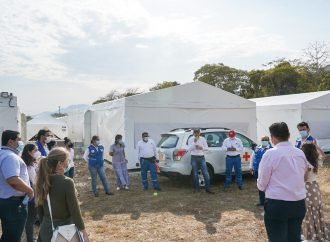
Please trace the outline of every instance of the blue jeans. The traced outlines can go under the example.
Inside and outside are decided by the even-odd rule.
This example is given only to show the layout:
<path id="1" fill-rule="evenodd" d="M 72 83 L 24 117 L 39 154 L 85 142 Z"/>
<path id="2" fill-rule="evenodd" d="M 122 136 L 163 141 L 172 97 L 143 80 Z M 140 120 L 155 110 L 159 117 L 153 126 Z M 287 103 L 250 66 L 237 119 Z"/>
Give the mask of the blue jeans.
<path id="1" fill-rule="evenodd" d="M 229 187 L 231 185 L 232 179 L 232 172 L 233 166 L 235 171 L 235 173 L 237 186 L 238 185 L 240 188 L 243 184 L 242 176 L 241 163 L 241 157 L 239 156 L 235 157 L 231 157 L 227 156 L 226 159 L 226 172 L 225 187 Z"/>
<path id="2" fill-rule="evenodd" d="M 23 197 L 21 198 L 15 197 L 5 199 L 0 199 L 0 217 L 2 229 L 2 235 L 0 239 L 0 242 L 21 242 L 21 236 L 23 232 L 27 218 L 27 205 L 22 204 Z"/>
<path id="3" fill-rule="evenodd" d="M 89 166 L 89 170 L 91 175 L 92 189 L 92 190 L 94 194 L 98 191 L 96 189 L 97 181 L 97 174 L 98 174 L 103 185 L 105 192 L 108 193 L 110 192 L 110 187 L 105 173 L 104 166 L 100 166 L 96 165 L 98 166 Z"/>
<path id="4" fill-rule="evenodd" d="M 155 189 L 159 189 L 160 187 L 157 177 L 156 166 L 154 162 L 148 159 L 140 158 L 142 183 L 144 188 L 144 189 L 148 189 L 148 183 L 147 174 L 148 170 L 150 171 L 150 175 L 152 180 L 153 188 Z"/>
<path id="5" fill-rule="evenodd" d="M 193 156 L 192 154 L 191 158 L 191 162 L 193 174 L 193 185 L 195 189 L 199 189 L 199 184 L 198 171 L 200 168 L 203 175 L 205 183 L 205 189 L 208 190 L 210 189 L 210 179 L 206 163 L 205 158 L 204 156 Z"/>

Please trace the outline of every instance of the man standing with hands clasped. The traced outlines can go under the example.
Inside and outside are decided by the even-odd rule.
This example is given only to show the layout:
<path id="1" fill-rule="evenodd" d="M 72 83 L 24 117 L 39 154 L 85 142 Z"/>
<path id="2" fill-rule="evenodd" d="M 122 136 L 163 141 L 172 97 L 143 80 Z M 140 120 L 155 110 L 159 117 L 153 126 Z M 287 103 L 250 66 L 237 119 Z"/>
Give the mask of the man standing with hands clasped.
<path id="1" fill-rule="evenodd" d="M 243 188 L 242 172 L 241 167 L 241 159 L 240 155 L 243 150 L 243 146 L 242 142 L 238 137 L 237 139 L 236 134 L 234 130 L 230 130 L 228 134 L 229 137 L 225 139 L 223 143 L 222 150 L 226 152 L 226 173 L 225 184 L 225 188 L 229 188 L 231 184 L 232 180 L 232 168 L 234 167 L 236 179 L 236 183 L 237 183 L 239 189 L 242 190 Z"/>
<path id="2" fill-rule="evenodd" d="M 210 194 L 214 194 L 215 193 L 210 190 L 210 179 L 205 159 L 204 152 L 208 150 L 208 147 L 207 142 L 205 138 L 200 136 L 200 129 L 194 129 L 193 132 L 194 136 L 192 137 L 188 140 L 188 144 L 189 150 L 191 154 L 191 162 L 193 174 L 193 178 L 194 192 L 199 191 L 199 186 L 198 171 L 200 168 L 203 175 L 205 183 L 205 191 Z"/>
<path id="3" fill-rule="evenodd" d="M 17 149 L 19 145 L 19 141 L 21 140 L 19 132 L 9 130 L 5 130 L 2 134 L 2 146 L 0 152 L 0 218 L 2 226 L 2 235 L 0 239 L 1 242 L 19 242 L 24 229 L 27 217 L 27 203 L 23 203 L 24 197 L 27 196 L 32 199 L 34 195 L 33 189 L 30 186 L 29 178 L 26 164 L 21 158 Z"/>

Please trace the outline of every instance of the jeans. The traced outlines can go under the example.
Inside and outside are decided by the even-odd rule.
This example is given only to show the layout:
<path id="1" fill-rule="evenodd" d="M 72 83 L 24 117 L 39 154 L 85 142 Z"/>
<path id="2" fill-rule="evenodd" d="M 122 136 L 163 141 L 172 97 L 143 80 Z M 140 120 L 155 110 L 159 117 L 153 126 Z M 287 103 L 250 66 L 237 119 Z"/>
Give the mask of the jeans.
<path id="1" fill-rule="evenodd" d="M 159 189 L 160 187 L 157 177 L 156 167 L 155 162 L 148 159 L 140 158 L 142 183 L 144 188 L 144 189 L 148 189 L 148 183 L 147 174 L 148 170 L 150 171 L 150 175 L 152 180 L 153 188 L 155 189 Z"/>
<path id="2" fill-rule="evenodd" d="M 207 167 L 206 163 L 205 158 L 204 156 L 193 156 L 192 154 L 191 158 L 191 162 L 193 174 L 193 185 L 195 189 L 199 189 L 199 182 L 198 171 L 200 168 L 203 175 L 205 183 L 205 189 L 208 190 L 210 189 L 210 178 Z"/>
<path id="3" fill-rule="evenodd" d="M 110 187 L 105 173 L 104 166 L 100 166 L 99 165 L 95 166 L 89 166 L 89 170 L 91 175 L 91 180 L 92 190 L 94 194 L 98 191 L 96 189 L 97 181 L 97 174 L 98 174 L 103 185 L 105 192 L 108 193 L 110 192 Z"/>
<path id="4" fill-rule="evenodd" d="M 21 242 L 21 237 L 23 232 L 27 217 L 27 206 L 22 204 L 23 197 L 21 198 L 13 197 L 8 199 L 0 199 L 0 217 L 2 229 L 2 235 L 0 239 L 0 242 Z"/>
<path id="5" fill-rule="evenodd" d="M 265 192 L 258 190 L 259 192 L 259 202 L 260 204 L 264 204 L 265 202 Z M 253 174 L 256 180 L 258 179 L 258 171 L 254 171 Z"/>
<path id="6" fill-rule="evenodd" d="M 229 187 L 231 185 L 232 179 L 232 168 L 234 167 L 236 179 L 236 182 L 239 187 L 242 187 L 243 183 L 242 177 L 241 162 L 241 158 L 240 156 L 234 157 L 227 156 L 226 159 L 226 174 L 225 183 L 225 187 Z"/>
<path id="7" fill-rule="evenodd" d="M 74 167 L 72 167 L 65 173 L 64 174 L 64 175 L 73 179 L 74 175 Z"/>
<path id="8" fill-rule="evenodd" d="M 25 227 L 26 236 L 27 242 L 33 242 L 34 238 L 34 225 L 36 221 L 37 217 L 37 208 L 35 207 L 35 203 L 28 203 L 28 212 L 27 219 Z"/>
<path id="9" fill-rule="evenodd" d="M 293 201 L 286 201 L 270 199 L 266 199 L 264 207 L 265 212 L 264 217 L 264 221 L 269 241 L 274 242 L 296 242 L 301 241 L 301 228 L 302 222 L 304 218 L 306 210 L 305 204 L 305 200 Z"/>

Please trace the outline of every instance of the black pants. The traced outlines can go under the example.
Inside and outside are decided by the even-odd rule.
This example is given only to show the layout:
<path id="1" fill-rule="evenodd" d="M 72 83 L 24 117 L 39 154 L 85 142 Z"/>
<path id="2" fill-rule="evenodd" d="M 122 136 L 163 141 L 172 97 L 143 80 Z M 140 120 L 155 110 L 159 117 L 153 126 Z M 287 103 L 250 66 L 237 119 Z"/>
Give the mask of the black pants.
<path id="1" fill-rule="evenodd" d="M 21 237 L 23 232 L 27 217 L 27 206 L 22 204 L 23 197 L 19 198 L 15 197 L 15 198 L 4 199 L 0 199 L 0 215 L 2 230 L 2 235 L 0 239 L 0 242 L 21 242 Z"/>
<path id="2" fill-rule="evenodd" d="M 34 203 L 29 203 L 28 206 L 28 214 L 26 223 L 25 228 L 27 242 L 33 242 L 34 238 L 34 225 L 36 221 L 37 217 L 37 208 L 36 208 Z"/>
<path id="3" fill-rule="evenodd" d="M 259 202 L 260 204 L 264 204 L 265 202 L 265 192 L 258 190 L 259 192 Z M 256 180 L 258 179 L 258 171 L 254 171 L 253 174 Z"/>
<path id="4" fill-rule="evenodd" d="M 293 201 L 286 201 L 270 199 L 266 198 L 264 208 L 265 210 L 264 221 L 267 232 L 268 238 L 270 242 L 296 242 L 301 241 L 301 227 L 303 219 L 305 215 L 306 209 L 305 204 L 305 200 Z"/>

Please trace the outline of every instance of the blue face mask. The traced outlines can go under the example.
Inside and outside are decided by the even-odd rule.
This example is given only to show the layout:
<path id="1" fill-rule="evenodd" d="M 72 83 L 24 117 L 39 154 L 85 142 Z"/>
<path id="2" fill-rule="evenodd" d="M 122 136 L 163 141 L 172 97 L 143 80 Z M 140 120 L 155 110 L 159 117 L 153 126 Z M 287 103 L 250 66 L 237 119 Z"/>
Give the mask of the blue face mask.
<path id="1" fill-rule="evenodd" d="M 19 141 L 18 143 L 18 147 L 16 149 L 19 151 L 17 152 L 22 152 L 24 147 L 24 145 L 23 141 Z"/>
<path id="2" fill-rule="evenodd" d="M 303 131 L 299 131 L 299 132 L 302 138 L 303 137 L 304 138 L 308 136 L 308 132 L 305 130 L 301 130 Z"/>
<path id="3" fill-rule="evenodd" d="M 268 141 L 261 141 L 262 147 L 266 147 L 270 144 L 269 143 Z"/>

